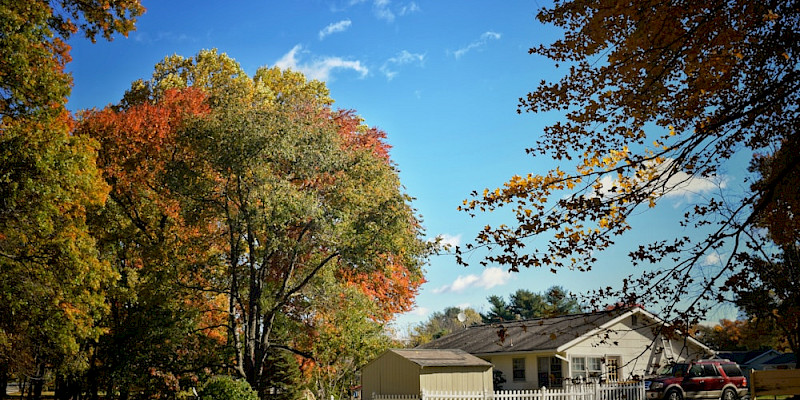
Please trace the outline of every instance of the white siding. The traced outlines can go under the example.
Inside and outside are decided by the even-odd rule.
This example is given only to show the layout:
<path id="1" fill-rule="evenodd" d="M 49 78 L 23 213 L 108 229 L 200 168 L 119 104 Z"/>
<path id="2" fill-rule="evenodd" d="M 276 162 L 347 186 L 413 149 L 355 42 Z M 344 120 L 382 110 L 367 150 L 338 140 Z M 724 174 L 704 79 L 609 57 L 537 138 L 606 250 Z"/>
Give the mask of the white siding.
<path id="1" fill-rule="evenodd" d="M 528 353 L 526 354 L 506 355 L 508 354 L 487 356 L 483 358 L 493 364 L 495 370 L 501 371 L 506 381 L 502 386 L 503 390 L 525 390 L 538 389 L 543 386 L 546 386 L 546 382 L 538 382 L 538 368 L 537 357 L 553 357 L 554 353 L 542 353 L 536 354 Z M 513 358 L 525 358 L 525 381 L 513 381 Z M 562 360 L 562 376 L 568 377 L 568 364 Z"/>
<path id="2" fill-rule="evenodd" d="M 620 364 L 619 379 L 624 380 L 629 379 L 635 375 L 642 376 L 646 375 L 659 365 L 666 365 L 668 351 L 655 351 L 663 346 L 660 339 L 656 340 L 651 322 L 639 314 L 637 325 L 632 325 L 630 317 L 612 326 L 608 331 L 604 331 L 577 344 L 567 349 L 568 358 L 579 356 L 592 357 L 620 357 Z M 703 351 L 698 347 L 682 340 L 672 340 L 672 355 L 678 361 L 703 358 Z M 569 375 L 565 375 L 571 377 L 571 367 L 567 369 Z M 604 337 L 608 332 L 608 338 Z"/>

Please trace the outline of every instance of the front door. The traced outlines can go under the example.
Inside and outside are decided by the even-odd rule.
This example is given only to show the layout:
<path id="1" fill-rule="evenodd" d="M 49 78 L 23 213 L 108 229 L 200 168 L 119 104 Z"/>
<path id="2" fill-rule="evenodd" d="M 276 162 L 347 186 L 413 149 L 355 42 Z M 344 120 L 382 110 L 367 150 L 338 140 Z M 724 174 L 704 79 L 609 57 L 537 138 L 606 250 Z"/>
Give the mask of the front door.
<path id="1" fill-rule="evenodd" d="M 607 379 L 608 382 L 615 382 L 619 381 L 619 369 L 620 361 L 619 357 L 609 357 L 606 359 Z"/>
<path id="2" fill-rule="evenodd" d="M 555 357 L 537 357 L 538 374 L 537 375 L 539 388 L 543 386 L 549 388 L 558 387 L 562 387 L 563 376 L 562 367 L 562 360 Z"/>

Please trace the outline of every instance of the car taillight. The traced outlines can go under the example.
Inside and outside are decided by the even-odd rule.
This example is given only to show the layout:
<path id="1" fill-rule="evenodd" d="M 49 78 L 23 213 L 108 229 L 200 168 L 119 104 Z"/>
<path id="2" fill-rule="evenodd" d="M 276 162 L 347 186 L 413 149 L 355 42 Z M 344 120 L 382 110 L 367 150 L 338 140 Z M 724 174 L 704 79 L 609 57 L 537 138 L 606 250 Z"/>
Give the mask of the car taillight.
<path id="1" fill-rule="evenodd" d="M 742 387 L 747 387 L 747 379 L 745 378 L 743 378 L 742 383 Z"/>

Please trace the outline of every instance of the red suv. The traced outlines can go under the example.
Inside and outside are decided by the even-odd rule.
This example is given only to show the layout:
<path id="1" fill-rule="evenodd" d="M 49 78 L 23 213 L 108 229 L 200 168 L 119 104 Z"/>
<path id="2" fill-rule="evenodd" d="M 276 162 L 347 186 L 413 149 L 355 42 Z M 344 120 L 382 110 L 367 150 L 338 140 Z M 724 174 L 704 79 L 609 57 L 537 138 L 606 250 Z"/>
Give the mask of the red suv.
<path id="1" fill-rule="evenodd" d="M 648 399 L 671 400 L 696 399 L 709 399 L 736 400 L 747 394 L 747 381 L 738 365 L 730 360 L 703 360 L 690 363 L 679 363 L 670 365 L 660 369 L 657 376 L 645 379 L 645 387 Z"/>

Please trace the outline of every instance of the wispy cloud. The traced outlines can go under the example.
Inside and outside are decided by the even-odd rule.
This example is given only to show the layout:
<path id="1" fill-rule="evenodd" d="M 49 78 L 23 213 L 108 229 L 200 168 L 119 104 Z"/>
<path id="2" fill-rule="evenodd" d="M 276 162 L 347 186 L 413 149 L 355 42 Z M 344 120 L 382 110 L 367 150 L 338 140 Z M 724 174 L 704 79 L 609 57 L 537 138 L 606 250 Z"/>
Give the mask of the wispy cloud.
<path id="1" fill-rule="evenodd" d="M 421 11 L 419 7 L 414 1 L 403 6 L 402 5 L 398 12 L 399 16 L 404 16 L 413 13 Z"/>
<path id="2" fill-rule="evenodd" d="M 193 39 L 183 33 L 178 33 L 166 31 L 162 31 L 153 36 L 146 32 L 137 32 L 133 37 L 136 42 L 147 43 L 159 42 L 180 43 L 191 40 Z"/>
<path id="3" fill-rule="evenodd" d="M 467 53 L 473 50 L 483 48 L 491 40 L 498 40 L 501 38 L 501 34 L 496 32 L 491 31 L 487 31 L 481 35 L 479 39 L 471 43 L 464 47 L 452 52 L 456 59 L 460 58 Z"/>
<path id="4" fill-rule="evenodd" d="M 420 11 L 420 7 L 413 1 L 398 7 L 392 7 L 391 0 L 373 0 L 373 14 L 379 19 L 385 20 L 389 22 L 393 22 L 397 16 L 405 16 Z"/>
<path id="5" fill-rule="evenodd" d="M 438 294 L 450 292 L 462 292 L 471 288 L 480 288 L 489 289 L 498 286 L 503 285 L 508 282 L 511 276 L 508 271 L 498 267 L 491 267 L 483 270 L 480 276 L 472 274 L 464 276 L 459 276 L 450 284 L 442 286 L 433 290 L 433 294 Z"/>
<path id="6" fill-rule="evenodd" d="M 319 31 L 319 39 L 321 40 L 325 38 L 325 37 L 334 33 L 342 32 L 348 29 L 352 24 L 351 20 L 347 19 L 349 20 L 344 20 L 330 24 L 323 29 Z"/>
<path id="7" fill-rule="evenodd" d="M 380 71 L 386 76 L 388 80 L 392 80 L 398 73 L 397 68 L 403 65 L 414 64 L 422 65 L 425 58 L 425 54 L 411 53 L 405 50 L 403 50 L 395 56 L 389 59 L 380 67 Z"/>
<path id="8" fill-rule="evenodd" d="M 373 10 L 377 18 L 386 20 L 386 21 L 390 22 L 394 21 L 395 17 L 394 12 L 390 8 L 390 0 L 375 0 L 373 4 Z"/>
<path id="9" fill-rule="evenodd" d="M 299 57 L 308 52 L 302 52 L 302 45 L 296 45 L 290 51 L 275 62 L 275 65 L 283 69 L 291 69 L 302 72 L 309 79 L 316 79 L 322 81 L 326 81 L 330 80 L 332 71 L 341 69 L 348 70 L 352 70 L 359 73 L 363 79 L 369 72 L 368 68 L 359 61 L 346 60 L 339 57 L 329 57 L 315 58 L 308 62 L 301 62 Z"/>

